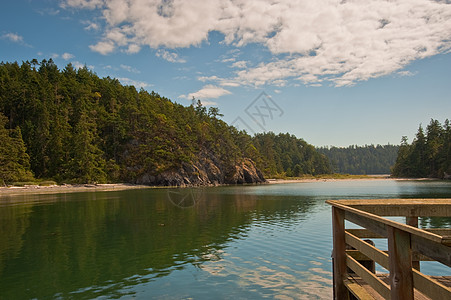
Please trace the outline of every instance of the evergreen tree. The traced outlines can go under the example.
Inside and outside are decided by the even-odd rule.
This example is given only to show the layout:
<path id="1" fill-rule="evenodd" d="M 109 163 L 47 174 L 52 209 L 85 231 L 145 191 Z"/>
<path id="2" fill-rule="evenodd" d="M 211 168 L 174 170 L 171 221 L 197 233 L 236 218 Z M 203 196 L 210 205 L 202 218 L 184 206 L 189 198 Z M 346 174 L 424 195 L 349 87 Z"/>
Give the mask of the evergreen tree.
<path id="1" fill-rule="evenodd" d="M 399 146 L 389 145 L 370 145 L 360 146 L 352 145 L 348 147 L 330 147 L 332 148 L 323 147 L 318 149 L 319 152 L 325 154 L 329 159 L 331 163 L 333 171 L 337 173 L 353 174 L 357 175 L 364 174 L 388 174 L 391 172 L 391 168 L 395 163 Z"/>
<path id="2" fill-rule="evenodd" d="M 19 127 L 13 130 L 6 129 L 8 120 L 4 115 L 0 113 L 0 185 L 4 185 L 16 181 L 25 181 L 32 180 L 33 176 L 29 169 L 30 164 L 29 160 Z"/>
<path id="3" fill-rule="evenodd" d="M 173 102 L 154 92 L 138 91 L 132 86 L 124 86 L 116 79 L 99 77 L 85 67 L 76 70 L 70 63 L 61 71 L 51 59 L 19 63 L 0 63 L 0 113 L 7 117 L 2 119 L 2 167 L 3 180 L 9 182 L 15 178 L 24 178 L 31 174 L 28 169 L 32 170 L 37 178 L 52 178 L 60 182 L 101 182 L 122 180 L 132 182 L 142 175 L 156 176 L 166 171 L 178 170 L 183 166 L 199 162 L 199 157 L 208 157 L 224 173 L 233 172 L 238 165 L 250 158 L 269 176 L 284 175 L 320 174 L 330 172 L 327 158 L 304 141 L 288 134 L 265 133 L 252 137 L 243 131 L 239 131 L 222 120 L 218 108 L 213 107 L 208 109 L 199 101 L 188 107 Z M 8 172 L 15 175 L 5 178 Z"/>
<path id="4" fill-rule="evenodd" d="M 406 140 L 401 145 L 397 160 L 393 170 L 393 176 L 400 177 L 425 177 L 442 178 L 451 173 L 451 161 L 450 152 L 451 154 L 450 141 L 451 135 L 449 120 L 445 120 L 443 127 L 437 120 L 432 119 L 426 130 L 426 136 L 421 125 L 418 130 L 414 141 L 409 145 Z"/>

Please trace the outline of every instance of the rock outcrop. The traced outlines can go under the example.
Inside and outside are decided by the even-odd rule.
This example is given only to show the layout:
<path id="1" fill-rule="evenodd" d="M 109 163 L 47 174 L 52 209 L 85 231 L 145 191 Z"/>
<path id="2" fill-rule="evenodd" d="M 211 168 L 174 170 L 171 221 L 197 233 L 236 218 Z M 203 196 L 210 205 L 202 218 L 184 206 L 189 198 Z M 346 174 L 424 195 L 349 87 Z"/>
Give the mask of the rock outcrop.
<path id="1" fill-rule="evenodd" d="M 267 181 L 251 159 L 244 159 L 236 165 L 226 170 L 221 165 L 215 158 L 202 155 L 196 163 L 190 164 L 184 163 L 180 168 L 165 171 L 157 175 L 153 175 L 146 173 L 136 178 L 135 183 L 142 184 L 164 186 L 204 186 L 226 184 L 248 184 L 263 183 Z"/>

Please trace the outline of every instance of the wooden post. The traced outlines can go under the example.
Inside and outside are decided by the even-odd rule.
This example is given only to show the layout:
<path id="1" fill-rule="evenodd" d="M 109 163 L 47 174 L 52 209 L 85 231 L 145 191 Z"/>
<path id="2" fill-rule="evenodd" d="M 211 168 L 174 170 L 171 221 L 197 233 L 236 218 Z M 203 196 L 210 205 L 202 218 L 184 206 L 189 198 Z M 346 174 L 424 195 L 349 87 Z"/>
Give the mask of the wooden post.
<path id="1" fill-rule="evenodd" d="M 410 237 L 410 233 L 398 229 L 391 226 L 387 226 L 388 245 L 389 255 L 390 282 L 391 296 L 391 300 L 414 300 L 413 283 L 412 260 L 412 254 Z"/>
<path id="2" fill-rule="evenodd" d="M 347 288 L 344 283 L 343 279 L 347 272 L 346 259 L 345 227 L 344 224 L 344 211 L 338 208 L 334 207 L 332 209 L 333 242 L 333 268 L 334 290 L 334 300 L 344 300 L 349 299 L 349 293 Z"/>
<path id="3" fill-rule="evenodd" d="M 406 224 L 410 226 L 418 228 L 418 218 L 417 216 L 413 216 L 411 217 L 406 217 Z M 419 271 L 420 271 L 420 261 L 412 261 L 412 264 L 413 268 Z"/>

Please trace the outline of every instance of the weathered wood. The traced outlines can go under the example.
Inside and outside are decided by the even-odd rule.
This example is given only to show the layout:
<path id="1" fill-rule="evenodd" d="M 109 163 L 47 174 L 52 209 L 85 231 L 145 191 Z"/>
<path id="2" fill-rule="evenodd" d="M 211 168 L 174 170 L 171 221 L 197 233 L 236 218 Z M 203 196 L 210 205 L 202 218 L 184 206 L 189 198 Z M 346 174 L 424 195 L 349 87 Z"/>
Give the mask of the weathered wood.
<path id="1" fill-rule="evenodd" d="M 428 229 L 423 229 L 423 230 L 439 235 L 443 237 L 446 236 L 451 236 L 451 228 L 426 228 Z"/>
<path id="2" fill-rule="evenodd" d="M 385 299 L 377 293 L 369 284 L 359 277 L 350 275 L 352 276 L 349 276 L 350 280 L 358 284 L 366 290 L 368 294 L 370 294 L 374 299 L 381 300 Z M 428 296 L 416 288 L 414 292 L 415 294 L 415 300 L 427 300 L 436 299 L 440 300 L 449 299 L 447 292 L 446 290 L 444 294 L 438 294 L 434 297 Z M 437 282 L 441 281 L 441 285 L 446 288 L 450 288 L 451 284 L 451 277 L 449 276 L 444 277 L 440 276 L 427 276 L 431 282 L 437 281 Z M 376 276 L 385 283 L 389 284 L 388 274 L 377 274 Z"/>
<path id="3" fill-rule="evenodd" d="M 368 229 L 379 235 L 384 236 L 386 236 L 386 225 L 383 223 L 367 218 L 364 216 L 349 211 L 345 211 L 345 219 L 346 219 L 353 223 Z"/>
<path id="4" fill-rule="evenodd" d="M 386 236 L 383 236 L 375 233 L 369 230 L 365 229 L 346 229 L 346 231 L 355 236 L 361 238 L 386 238 Z"/>
<path id="5" fill-rule="evenodd" d="M 418 216 L 409 216 L 411 217 L 406 217 L 406 224 L 410 226 L 418 228 Z M 412 262 L 412 264 L 413 268 L 419 271 L 420 271 L 420 261 L 418 260 L 413 259 Z"/>
<path id="6" fill-rule="evenodd" d="M 412 255 L 410 239 L 410 235 L 409 233 L 394 227 L 388 225 L 387 231 L 388 239 L 389 261 L 390 279 L 391 299 L 398 299 L 413 300 L 414 298 L 413 278 L 412 271 Z"/>
<path id="7" fill-rule="evenodd" d="M 360 251 L 366 256 L 379 264 L 383 267 L 387 269 L 388 269 L 389 265 L 388 260 L 388 255 L 382 251 L 371 245 L 363 241 L 351 234 L 347 232 L 346 231 L 345 237 L 346 243 L 350 245 L 356 249 Z"/>
<path id="8" fill-rule="evenodd" d="M 354 259 L 348 255 L 347 258 L 347 263 L 350 268 L 359 276 L 365 281 L 369 284 L 381 295 L 386 299 L 390 299 L 390 289 L 388 285 L 383 282 L 374 274 L 365 268 L 361 265 Z"/>
<path id="9" fill-rule="evenodd" d="M 451 199 L 364 199 L 360 200 L 339 200 L 344 205 L 358 209 L 367 212 L 381 216 L 420 216 L 431 217 L 436 216 L 443 217 L 451 215 Z M 337 200 L 333 200 L 327 203 L 333 202 Z"/>
<path id="10" fill-rule="evenodd" d="M 424 274 L 416 270 L 413 270 L 413 280 L 415 288 L 425 295 L 433 299 L 451 299 L 451 288 L 447 287 L 439 282 Z"/>
<path id="11" fill-rule="evenodd" d="M 347 288 L 357 299 L 362 300 L 374 300 L 374 298 L 367 292 L 365 288 L 364 288 L 354 280 L 351 278 L 346 278 L 348 279 L 344 279 L 344 283 Z"/>
<path id="12" fill-rule="evenodd" d="M 441 262 L 451 268 L 451 247 L 434 242 L 421 236 L 412 235 L 411 241 L 412 243 L 412 249 L 435 260 Z"/>
<path id="13" fill-rule="evenodd" d="M 413 268 L 419 268 L 419 261 L 432 259 L 451 267 L 451 229 L 418 229 L 418 216 L 451 216 L 451 199 L 384 199 L 368 200 L 333 200 L 327 201 L 335 209 L 344 215 L 344 219 L 363 227 L 365 229 L 349 229 L 339 234 L 344 240 L 344 244 L 356 250 L 345 250 L 346 263 L 345 268 L 349 266 L 349 273 L 340 281 L 348 290 L 352 290 L 351 296 L 356 295 L 368 296 L 364 292 L 360 293 L 360 289 L 354 283 L 358 284 L 368 291 L 369 295 L 379 299 L 378 293 L 386 299 L 422 299 L 451 299 L 451 282 L 449 277 L 436 277 L 432 278 L 421 273 Z M 374 261 L 390 271 L 390 276 L 386 279 L 390 286 L 380 280 L 362 265 L 369 262 L 374 264 Z M 384 252 L 365 242 L 360 238 L 384 238 L 388 238 L 388 251 Z M 397 215 L 406 216 L 406 225 L 383 217 L 381 215 L 390 216 Z M 345 298 L 339 296 L 335 299 L 348 299 L 346 294 Z M 361 265 L 357 260 L 363 261 Z M 334 273 L 336 267 L 334 263 Z"/>
<path id="14" fill-rule="evenodd" d="M 359 219 L 372 220 L 375 225 L 373 229 L 360 224 L 358 224 L 377 233 L 381 235 L 385 235 L 385 232 L 380 230 L 376 231 L 378 229 L 375 227 L 386 228 L 380 224 L 391 226 L 416 235 L 421 236 L 425 238 L 438 243 L 442 243 L 443 237 L 429 232 L 391 220 L 363 211 L 344 205 L 340 203 L 336 200 L 330 200 L 326 202 L 332 205 L 345 211 L 345 218 L 353 222 L 355 222 L 350 219 L 360 215 Z"/>
<path id="15" fill-rule="evenodd" d="M 333 242 L 333 269 L 334 291 L 334 299 L 337 300 L 345 299 L 349 299 L 349 294 L 348 290 L 345 285 L 343 280 L 345 277 L 347 272 L 346 259 L 345 228 L 344 217 L 344 211 L 338 208 L 334 207 L 332 209 Z"/>
<path id="16" fill-rule="evenodd" d="M 347 251 L 345 252 L 358 261 L 370 260 L 372 259 L 368 257 L 359 251 L 357 250 L 345 250 Z M 412 251 L 412 257 L 413 261 L 435 261 L 435 260 L 428 257 L 417 252 Z M 388 256 L 388 251 L 381 251 L 384 252 Z M 377 249 L 380 251 L 382 250 Z"/>

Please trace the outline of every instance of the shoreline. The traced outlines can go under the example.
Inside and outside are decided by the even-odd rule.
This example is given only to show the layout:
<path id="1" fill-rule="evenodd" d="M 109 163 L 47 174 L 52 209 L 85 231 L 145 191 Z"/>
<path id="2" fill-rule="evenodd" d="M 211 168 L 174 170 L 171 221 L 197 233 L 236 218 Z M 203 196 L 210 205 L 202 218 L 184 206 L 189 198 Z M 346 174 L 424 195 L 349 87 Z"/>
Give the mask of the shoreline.
<path id="1" fill-rule="evenodd" d="M 378 180 L 401 181 L 436 181 L 442 179 L 430 178 L 395 178 L 388 175 L 368 175 L 368 177 L 356 178 L 316 178 L 284 179 L 267 179 L 267 184 L 278 184 L 295 183 L 318 182 L 324 182 L 345 181 L 371 181 Z"/>
<path id="2" fill-rule="evenodd" d="M 32 185 L 21 187 L 14 186 L 10 187 L 0 187 L 0 196 L 12 196 L 28 194 L 51 194 L 64 193 L 87 192 L 99 192 L 118 191 L 138 189 L 174 188 L 178 188 L 173 186 L 155 186 L 120 183 L 116 183 L 112 184 L 85 184 L 69 185 L 71 184 L 44 186 Z M 441 179 L 423 178 L 394 178 L 384 175 L 379 176 L 370 176 L 362 178 L 311 178 L 289 179 L 267 179 L 267 182 L 262 184 L 278 184 L 301 183 L 347 181 L 367 181 L 380 180 L 403 181 L 433 181 Z M 220 185 L 224 187 L 228 185 Z"/>
<path id="3" fill-rule="evenodd" d="M 138 189 L 159 188 L 155 186 L 140 185 L 121 183 L 115 183 L 113 184 L 82 184 L 72 185 L 68 184 L 62 185 L 56 185 L 44 186 L 32 185 L 21 187 L 0 187 L 0 196 L 9 195 L 38 194 L 50 194 L 63 193 L 86 192 L 93 192 L 116 191 Z"/>

